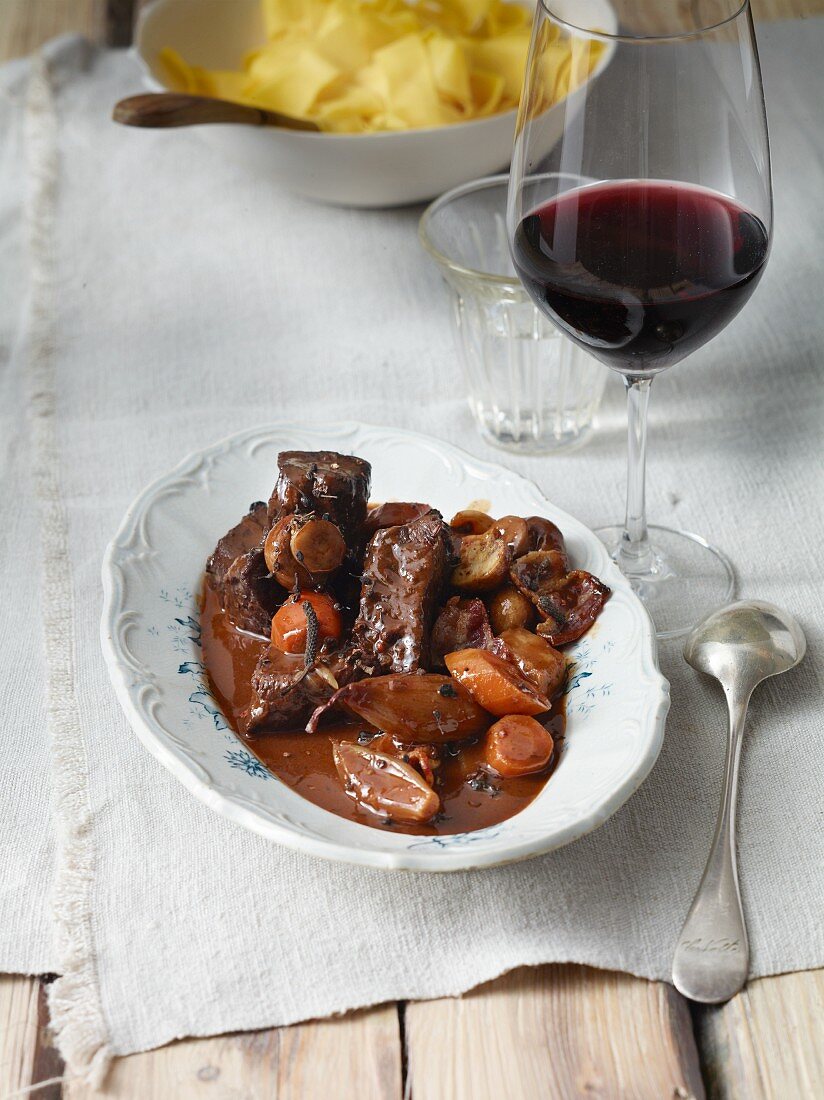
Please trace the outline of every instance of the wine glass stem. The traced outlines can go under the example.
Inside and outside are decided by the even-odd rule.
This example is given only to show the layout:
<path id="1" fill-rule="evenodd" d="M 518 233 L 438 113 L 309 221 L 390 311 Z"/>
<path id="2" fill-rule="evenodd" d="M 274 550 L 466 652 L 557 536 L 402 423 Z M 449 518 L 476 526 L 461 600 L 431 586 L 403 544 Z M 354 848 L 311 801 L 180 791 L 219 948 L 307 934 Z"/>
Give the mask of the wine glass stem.
<path id="1" fill-rule="evenodd" d="M 651 573 L 652 558 L 647 529 L 645 499 L 646 445 L 647 413 L 652 377 L 641 377 L 625 376 L 628 404 L 628 453 L 627 500 L 625 524 L 618 555 L 618 564 L 624 574 L 630 577 L 643 575 Z"/>

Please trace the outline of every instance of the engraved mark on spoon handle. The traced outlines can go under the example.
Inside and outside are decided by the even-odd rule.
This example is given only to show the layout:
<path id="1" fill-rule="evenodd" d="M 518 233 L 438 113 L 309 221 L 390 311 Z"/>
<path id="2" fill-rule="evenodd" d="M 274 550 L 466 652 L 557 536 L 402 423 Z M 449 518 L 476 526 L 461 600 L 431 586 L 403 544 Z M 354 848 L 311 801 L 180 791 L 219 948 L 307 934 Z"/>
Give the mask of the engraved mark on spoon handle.
<path id="1" fill-rule="evenodd" d="M 736 802 L 739 762 L 745 722 L 751 689 L 742 692 L 734 687 L 725 690 L 729 712 L 729 732 L 722 799 L 711 849 L 703 875 L 678 941 L 673 962 L 673 982 L 681 993 L 692 1000 L 707 1003 L 719 1003 L 727 1000 L 740 990 L 746 981 L 749 957 L 748 942 L 740 896 L 736 862 Z"/>

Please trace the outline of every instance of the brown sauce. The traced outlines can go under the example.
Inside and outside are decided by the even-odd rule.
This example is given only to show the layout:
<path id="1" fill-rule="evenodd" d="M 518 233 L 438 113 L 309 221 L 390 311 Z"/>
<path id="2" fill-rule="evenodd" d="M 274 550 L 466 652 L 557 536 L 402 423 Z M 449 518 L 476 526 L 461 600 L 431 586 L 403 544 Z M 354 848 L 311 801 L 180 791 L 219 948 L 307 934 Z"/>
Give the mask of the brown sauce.
<path id="1" fill-rule="evenodd" d="M 362 807 L 345 793 L 333 762 L 331 740 L 357 740 L 364 723 L 339 722 L 311 735 L 302 730 L 272 733 L 242 740 L 271 773 L 313 803 L 340 816 L 372 827 L 423 835 L 442 835 L 466 832 L 497 824 L 524 809 L 541 791 L 557 763 L 562 748 L 565 725 L 564 696 L 556 700 L 545 724 L 555 739 L 555 751 L 548 770 L 537 775 L 506 779 L 488 777 L 495 790 L 483 789 L 473 777 L 482 762 L 480 743 L 462 743 L 454 757 L 443 751 L 436 789 L 442 801 L 442 814 L 423 826 L 394 823 Z M 250 681 L 259 657 L 268 642 L 234 629 L 207 579 L 204 590 L 201 621 L 203 656 L 215 697 L 232 728 L 238 732 L 237 714 L 248 704 L 251 693 Z"/>

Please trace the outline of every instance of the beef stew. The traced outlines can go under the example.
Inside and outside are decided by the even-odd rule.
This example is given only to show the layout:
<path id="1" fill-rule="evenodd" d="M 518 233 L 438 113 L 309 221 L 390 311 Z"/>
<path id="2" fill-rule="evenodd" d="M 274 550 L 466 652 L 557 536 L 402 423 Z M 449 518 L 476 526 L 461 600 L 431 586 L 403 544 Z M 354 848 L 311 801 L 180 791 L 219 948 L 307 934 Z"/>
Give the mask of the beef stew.
<path id="1" fill-rule="evenodd" d="M 595 576 L 570 568 L 561 532 L 544 518 L 461 513 L 448 525 L 437 510 L 421 503 L 368 505 L 371 470 L 364 460 L 331 452 L 288 452 L 280 455 L 277 482 L 268 506 L 259 503 L 219 542 L 206 567 L 202 613 L 204 658 L 215 696 L 230 723 L 269 770 L 308 799 L 337 814 L 372 827 L 429 835 L 466 832 L 498 823 L 522 809 L 539 793 L 558 761 L 563 747 L 565 660 L 557 646 L 577 639 L 593 624 L 611 593 Z"/>

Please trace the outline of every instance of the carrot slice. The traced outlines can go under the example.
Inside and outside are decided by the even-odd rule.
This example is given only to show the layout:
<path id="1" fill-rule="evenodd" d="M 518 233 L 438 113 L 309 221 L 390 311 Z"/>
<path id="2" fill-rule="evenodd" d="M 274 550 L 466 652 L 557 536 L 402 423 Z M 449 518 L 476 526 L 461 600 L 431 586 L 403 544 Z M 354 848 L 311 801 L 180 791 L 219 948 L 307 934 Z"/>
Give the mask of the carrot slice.
<path id="1" fill-rule="evenodd" d="M 495 716 L 518 714 L 534 715 L 550 709 L 550 703 L 522 674 L 515 665 L 486 650 L 478 649 L 468 649 L 453 652 L 444 657 L 445 664 L 453 677 L 468 691 L 479 705 Z"/>
<path id="2" fill-rule="evenodd" d="M 306 651 L 309 618 L 313 616 L 317 624 L 315 642 L 318 646 L 322 641 L 328 638 L 339 640 L 342 632 L 342 619 L 333 599 L 326 593 L 302 591 L 282 605 L 275 615 L 272 622 L 271 639 L 274 646 L 286 653 L 301 653 Z M 309 615 L 304 605 L 308 603 L 311 609 Z"/>
<path id="3" fill-rule="evenodd" d="M 500 719 L 489 729 L 484 746 L 484 753 L 487 764 L 503 777 L 517 777 L 542 771 L 550 764 L 554 750 L 554 743 L 551 734 L 532 717 L 521 714 L 511 714 Z"/>

